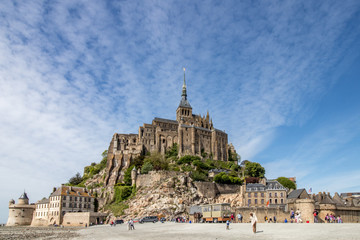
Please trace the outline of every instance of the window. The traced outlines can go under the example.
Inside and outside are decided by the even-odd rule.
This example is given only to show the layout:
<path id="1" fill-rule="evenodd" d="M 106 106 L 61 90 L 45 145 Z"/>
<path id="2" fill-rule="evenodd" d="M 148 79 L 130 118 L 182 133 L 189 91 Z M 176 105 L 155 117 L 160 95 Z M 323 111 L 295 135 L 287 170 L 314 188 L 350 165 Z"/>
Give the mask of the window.
<path id="1" fill-rule="evenodd" d="M 71 208 L 72 207 L 72 203 L 69 203 L 69 207 Z"/>
<path id="2" fill-rule="evenodd" d="M 255 204 L 259 203 L 258 202 L 256 198 L 255 200 Z"/>
<path id="3" fill-rule="evenodd" d="M 261 193 L 261 197 L 264 197 L 264 193 Z"/>
<path id="4" fill-rule="evenodd" d="M 63 196 L 63 200 L 66 200 L 66 196 Z"/>
<path id="5" fill-rule="evenodd" d="M 283 204 L 283 199 L 281 199 L 281 204 Z"/>
<path id="6" fill-rule="evenodd" d="M 278 202 L 276 198 L 275 200 L 275 204 L 279 203 Z"/>
<path id="7" fill-rule="evenodd" d="M 257 193 L 254 193 L 254 197 L 257 197 L 258 196 Z"/>
<path id="8" fill-rule="evenodd" d="M 277 193 L 275 193 L 275 197 L 277 197 Z"/>
<path id="9" fill-rule="evenodd" d="M 69 199 L 70 198 L 69 200 L 72 201 L 72 197 L 70 195 Z"/>
<path id="10" fill-rule="evenodd" d="M 79 199 L 80 203 L 82 200 L 82 198 L 80 196 Z"/>
<path id="11" fill-rule="evenodd" d="M 74 200 L 77 201 L 77 197 L 75 197 Z"/>
<path id="12" fill-rule="evenodd" d="M 269 203 L 272 204 L 272 199 L 271 200 L 270 198 Z"/>
<path id="13" fill-rule="evenodd" d="M 66 207 L 66 203 L 64 201 L 63 206 L 64 207 Z"/>
<path id="14" fill-rule="evenodd" d="M 271 193 L 269 193 L 269 197 L 272 197 Z"/>
<path id="15" fill-rule="evenodd" d="M 248 197 L 251 197 L 251 193 L 248 193 Z"/>
<path id="16" fill-rule="evenodd" d="M 280 196 L 283 197 L 283 193 L 280 193 Z"/>
<path id="17" fill-rule="evenodd" d="M 251 199 L 248 199 L 248 205 L 252 204 L 251 203 Z"/>
<path id="18" fill-rule="evenodd" d="M 79 204 L 79 208 L 83 207 L 82 206 L 82 204 Z"/>
<path id="19" fill-rule="evenodd" d="M 264 199 L 261 199 L 261 204 L 264 204 Z"/>

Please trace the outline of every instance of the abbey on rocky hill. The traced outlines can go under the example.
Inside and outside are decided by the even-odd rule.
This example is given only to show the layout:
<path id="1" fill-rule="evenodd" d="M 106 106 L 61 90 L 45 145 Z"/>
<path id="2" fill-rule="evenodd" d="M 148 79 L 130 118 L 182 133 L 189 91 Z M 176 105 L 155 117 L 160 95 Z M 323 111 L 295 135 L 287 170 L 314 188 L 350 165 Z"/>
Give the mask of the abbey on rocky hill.
<path id="1" fill-rule="evenodd" d="M 176 120 L 172 120 L 155 117 L 150 125 L 145 123 L 141 127 L 140 125 L 138 134 L 125 134 L 115 133 L 110 144 L 108 152 L 108 168 L 116 167 L 121 162 L 123 166 L 121 168 L 130 163 L 131 159 L 139 155 L 149 152 L 159 152 L 163 154 L 176 143 L 178 147 L 178 153 L 179 157 L 186 155 L 194 155 L 211 157 L 215 160 L 227 161 L 229 159 L 228 150 L 235 151 L 233 145 L 228 143 L 228 135 L 223 131 L 214 128 L 213 124 L 208 111 L 206 116 L 196 115 L 192 113 L 192 108 L 187 98 L 185 78 L 185 69 L 184 72 L 184 81 L 182 89 L 181 101 L 176 111 Z"/>

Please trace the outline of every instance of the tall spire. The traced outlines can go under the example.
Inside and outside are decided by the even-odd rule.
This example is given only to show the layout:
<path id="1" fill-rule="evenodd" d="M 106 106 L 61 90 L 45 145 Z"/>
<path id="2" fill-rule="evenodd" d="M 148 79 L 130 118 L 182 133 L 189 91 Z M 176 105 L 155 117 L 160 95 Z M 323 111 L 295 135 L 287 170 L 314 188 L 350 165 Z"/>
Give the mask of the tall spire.
<path id="1" fill-rule="evenodd" d="M 184 77 L 182 89 L 182 97 L 184 97 L 186 101 L 187 99 L 186 85 L 185 78 L 185 66 L 183 69 L 184 73 Z"/>
<path id="2" fill-rule="evenodd" d="M 181 95 L 182 97 L 180 102 L 179 107 L 182 107 L 191 108 L 191 106 L 187 99 L 186 83 L 185 80 L 185 66 L 183 69 L 184 73 L 184 76 L 182 90 L 182 95 Z"/>

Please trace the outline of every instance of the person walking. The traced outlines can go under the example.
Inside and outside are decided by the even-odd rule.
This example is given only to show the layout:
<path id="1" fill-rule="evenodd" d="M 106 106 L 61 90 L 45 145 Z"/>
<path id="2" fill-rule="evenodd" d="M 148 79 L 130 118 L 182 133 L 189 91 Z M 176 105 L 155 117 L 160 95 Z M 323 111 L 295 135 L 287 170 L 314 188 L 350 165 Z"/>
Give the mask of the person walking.
<path id="1" fill-rule="evenodd" d="M 258 220 L 255 214 L 256 213 L 250 213 L 250 220 L 253 228 L 253 232 L 255 235 L 256 231 L 256 224 Z"/>
<path id="2" fill-rule="evenodd" d="M 241 221 L 241 214 L 239 212 L 237 215 L 238 223 L 242 222 Z"/>
<path id="3" fill-rule="evenodd" d="M 318 223 L 318 212 L 315 208 L 313 212 L 314 218 L 314 223 Z"/>
<path id="4" fill-rule="evenodd" d="M 131 230 L 135 230 L 134 223 L 134 222 L 131 218 L 130 223 Z"/>
<path id="5" fill-rule="evenodd" d="M 229 225 L 230 225 L 230 221 L 228 219 L 226 222 L 226 230 L 230 230 Z"/>

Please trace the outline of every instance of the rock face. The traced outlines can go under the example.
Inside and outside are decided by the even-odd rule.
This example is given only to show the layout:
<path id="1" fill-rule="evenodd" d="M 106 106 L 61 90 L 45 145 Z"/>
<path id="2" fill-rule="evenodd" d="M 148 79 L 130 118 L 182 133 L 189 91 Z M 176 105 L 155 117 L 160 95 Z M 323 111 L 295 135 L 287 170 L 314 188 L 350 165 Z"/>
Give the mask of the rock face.
<path id="1" fill-rule="evenodd" d="M 209 197 L 199 191 L 199 188 L 205 188 L 201 185 L 216 185 L 215 183 L 201 182 L 195 182 L 189 177 L 189 173 L 171 172 L 151 172 L 150 174 L 144 175 L 140 175 L 137 181 L 137 192 L 135 197 L 128 201 L 129 208 L 125 212 L 128 217 L 134 218 L 153 215 L 163 215 L 170 218 L 187 215 L 189 206 L 214 203 L 227 202 L 234 204 L 239 204 L 240 196 L 237 192 L 224 194 L 220 192 L 215 196 Z M 147 184 L 141 184 L 141 178 L 148 178 Z M 240 188 L 236 187 L 234 191 Z"/>

